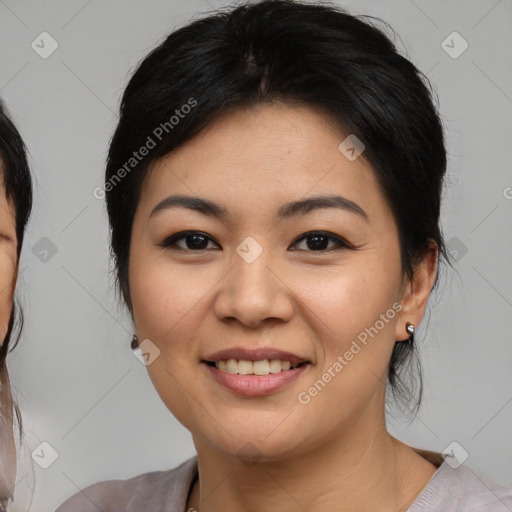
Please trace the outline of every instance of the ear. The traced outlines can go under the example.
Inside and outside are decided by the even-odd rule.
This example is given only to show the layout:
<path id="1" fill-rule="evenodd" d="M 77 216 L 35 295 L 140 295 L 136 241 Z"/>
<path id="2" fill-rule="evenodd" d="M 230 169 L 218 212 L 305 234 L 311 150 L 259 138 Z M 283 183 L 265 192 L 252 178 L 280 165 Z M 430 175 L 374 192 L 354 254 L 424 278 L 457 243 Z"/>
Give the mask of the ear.
<path id="1" fill-rule="evenodd" d="M 417 264 L 414 270 L 414 276 L 412 280 L 407 279 L 406 284 L 402 286 L 401 295 L 398 300 L 402 306 L 398 316 L 395 334 L 395 340 L 407 340 L 410 336 L 406 329 L 406 322 L 412 323 L 417 328 L 424 315 L 426 307 L 437 273 L 437 267 L 439 252 L 437 244 L 434 240 L 430 240 L 427 252 L 421 262 Z"/>

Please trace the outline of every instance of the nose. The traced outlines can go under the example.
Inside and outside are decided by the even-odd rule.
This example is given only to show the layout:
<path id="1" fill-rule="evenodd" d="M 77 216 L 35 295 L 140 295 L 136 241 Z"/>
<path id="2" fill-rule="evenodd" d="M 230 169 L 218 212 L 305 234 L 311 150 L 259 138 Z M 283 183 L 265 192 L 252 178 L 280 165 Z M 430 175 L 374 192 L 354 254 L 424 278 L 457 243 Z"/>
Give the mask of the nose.
<path id="1" fill-rule="evenodd" d="M 216 297 L 214 308 L 217 319 L 225 321 L 238 321 L 246 326 L 254 328 L 272 319 L 287 322 L 293 314 L 293 294 L 286 282 L 285 276 L 272 263 L 270 251 L 264 251 L 255 261 L 250 262 L 246 261 L 236 253 L 234 256 L 232 269 L 220 283 L 220 289 Z"/>

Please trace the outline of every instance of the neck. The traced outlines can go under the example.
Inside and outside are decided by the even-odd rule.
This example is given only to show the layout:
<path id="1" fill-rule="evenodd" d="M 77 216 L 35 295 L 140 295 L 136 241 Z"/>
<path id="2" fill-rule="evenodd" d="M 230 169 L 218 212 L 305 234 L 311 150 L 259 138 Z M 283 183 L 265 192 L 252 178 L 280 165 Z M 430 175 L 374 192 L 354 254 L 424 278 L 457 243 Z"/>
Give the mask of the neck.
<path id="1" fill-rule="evenodd" d="M 243 510 L 247 512 L 295 510 L 319 511 L 344 509 L 362 512 L 389 511 L 405 511 L 421 491 L 437 468 L 410 448 L 389 435 L 383 422 L 367 423 L 367 429 L 356 424 L 341 435 L 337 432 L 321 445 L 285 458 L 269 460 L 263 458 L 252 463 L 243 462 L 237 457 L 220 451 L 204 440 L 194 437 L 198 458 L 199 479 L 193 488 L 188 501 L 186 511 L 192 508 L 200 512 Z"/>

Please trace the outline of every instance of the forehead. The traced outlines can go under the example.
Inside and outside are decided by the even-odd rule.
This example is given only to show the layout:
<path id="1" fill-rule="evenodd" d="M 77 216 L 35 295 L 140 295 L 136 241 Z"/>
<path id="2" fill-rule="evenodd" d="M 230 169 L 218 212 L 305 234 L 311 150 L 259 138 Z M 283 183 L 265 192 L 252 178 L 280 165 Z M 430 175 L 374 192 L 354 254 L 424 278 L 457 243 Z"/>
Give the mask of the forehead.
<path id="1" fill-rule="evenodd" d="M 363 156 L 351 161 L 340 151 L 339 146 L 348 135 L 324 112 L 306 106 L 277 103 L 269 105 L 261 105 L 224 114 L 209 125 L 198 135 L 152 165 L 145 180 L 141 196 L 142 209 L 174 192 L 207 197 L 241 210 L 262 207 L 296 198 L 323 193 L 339 193 L 351 199 L 368 204 L 368 210 L 386 206 L 383 202 L 372 167 Z"/>

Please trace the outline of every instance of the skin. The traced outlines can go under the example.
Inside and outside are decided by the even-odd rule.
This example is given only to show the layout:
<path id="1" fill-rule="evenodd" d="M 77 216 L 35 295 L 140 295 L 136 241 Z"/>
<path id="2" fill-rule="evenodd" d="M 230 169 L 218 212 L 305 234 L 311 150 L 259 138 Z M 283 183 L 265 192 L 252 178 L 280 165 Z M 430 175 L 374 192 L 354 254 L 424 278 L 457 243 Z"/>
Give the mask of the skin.
<path id="1" fill-rule="evenodd" d="M 435 277 L 438 252 L 434 243 L 410 283 L 402 273 L 396 224 L 368 162 L 362 156 L 351 162 L 337 148 L 346 136 L 326 116 L 305 106 L 276 103 L 225 114 L 192 140 L 154 164 L 144 185 L 133 223 L 130 251 L 129 279 L 134 325 L 140 340 L 150 339 L 162 352 L 147 369 L 154 386 L 169 410 L 191 432 L 198 456 L 199 478 L 186 504 L 202 512 L 243 510 L 250 511 L 340 510 L 377 511 L 404 511 L 427 483 L 437 468 L 387 432 L 384 417 L 385 381 L 394 341 L 408 339 L 405 323 L 420 324 Z M 313 363 L 291 385 L 265 397 L 244 397 L 217 385 L 200 362 L 206 354 L 233 346 L 253 347 L 272 346 L 304 356 Z M 297 394 L 308 389 L 350 346 L 359 333 L 376 322 L 398 300 L 403 308 L 306 406 L 298 402 Z M 276 211 L 286 202 L 335 192 L 362 206 L 369 220 L 348 211 L 324 207 L 277 222 Z M 182 207 L 165 210 L 150 218 L 151 209 L 167 196 L 178 193 L 206 198 L 224 206 L 231 216 L 223 221 Z M 194 249 L 193 241 L 179 240 L 176 248 L 160 246 L 171 234 L 193 229 L 209 235 L 202 250 Z M 320 251 L 302 235 L 312 230 L 324 230 L 349 242 L 355 249 L 342 248 L 332 240 Z M 250 235 L 264 250 L 250 265 L 236 253 L 236 247 Z M 250 442 L 257 453 L 257 464 L 243 458 L 238 452 Z"/>
<path id="2" fill-rule="evenodd" d="M 8 328 L 8 324 L 12 309 L 12 303 L 18 268 L 18 263 L 16 250 L 17 246 L 14 211 L 11 204 L 7 201 L 3 185 L 0 189 L 0 346 L 3 345 Z M 11 494 L 15 482 L 16 466 L 16 458 L 12 424 L 12 403 L 8 377 L 6 368 L 0 376 L 2 386 L 0 408 L 0 454 L 0 499 Z"/>

